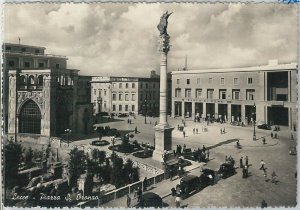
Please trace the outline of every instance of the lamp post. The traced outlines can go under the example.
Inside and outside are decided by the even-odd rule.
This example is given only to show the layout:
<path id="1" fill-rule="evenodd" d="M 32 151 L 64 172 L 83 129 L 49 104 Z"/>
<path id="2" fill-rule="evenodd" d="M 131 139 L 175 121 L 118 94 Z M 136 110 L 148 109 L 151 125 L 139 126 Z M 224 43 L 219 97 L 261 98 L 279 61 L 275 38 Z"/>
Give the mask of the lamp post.
<path id="1" fill-rule="evenodd" d="M 147 124 L 146 118 L 147 112 L 147 108 L 148 104 L 146 98 L 144 102 L 145 118 L 145 124 Z"/>
<path id="2" fill-rule="evenodd" d="M 253 126 L 254 124 L 253 128 L 254 126 L 253 135 L 253 140 L 256 140 L 255 123 L 256 123 L 256 107 L 255 102 L 253 106 L 253 111 L 252 115 L 253 119 Z"/>
<path id="3" fill-rule="evenodd" d="M 71 132 L 71 129 L 66 129 L 65 132 L 67 135 L 67 142 L 69 148 L 69 136 Z"/>

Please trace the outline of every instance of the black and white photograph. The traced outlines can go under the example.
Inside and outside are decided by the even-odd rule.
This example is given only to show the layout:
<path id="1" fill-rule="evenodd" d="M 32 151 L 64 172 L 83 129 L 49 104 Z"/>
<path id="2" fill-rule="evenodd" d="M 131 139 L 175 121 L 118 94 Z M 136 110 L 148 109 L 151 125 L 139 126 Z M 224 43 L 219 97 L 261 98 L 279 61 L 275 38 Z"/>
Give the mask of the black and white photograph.
<path id="1" fill-rule="evenodd" d="M 1 91 L 2 115 L 2 206 L 6 209 L 39 207 L 45 209 L 57 207 L 82 208 L 261 208 L 274 207 L 297 208 L 298 70 L 298 13 L 298 0 L 282 0 L 271 3 L 257 2 L 253 3 L 223 2 L 174 3 L 170 2 L 147 3 L 143 2 L 109 2 L 77 3 L 67 2 L 45 3 L 33 2 L 14 3 L 6 2 L 2 3 L 2 87 Z"/>

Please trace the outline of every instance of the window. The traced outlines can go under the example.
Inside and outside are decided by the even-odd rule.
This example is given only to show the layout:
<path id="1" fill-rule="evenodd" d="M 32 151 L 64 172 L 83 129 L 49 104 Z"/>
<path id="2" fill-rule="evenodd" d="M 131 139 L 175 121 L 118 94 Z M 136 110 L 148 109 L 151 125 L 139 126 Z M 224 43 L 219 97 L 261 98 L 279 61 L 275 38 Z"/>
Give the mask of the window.
<path id="1" fill-rule="evenodd" d="M 119 105 L 119 111 L 122 111 L 122 105 Z"/>
<path id="2" fill-rule="evenodd" d="M 233 90 L 232 96 L 233 98 L 233 100 L 240 100 L 240 90 Z"/>
<path id="3" fill-rule="evenodd" d="M 234 78 L 234 85 L 238 85 L 239 81 L 238 78 Z"/>
<path id="4" fill-rule="evenodd" d="M 19 124 L 19 132 L 22 133 L 29 133 L 40 134 L 41 132 L 41 114 L 40 110 L 38 106 L 34 101 L 30 100 L 26 102 L 21 109 L 20 113 Z"/>
<path id="5" fill-rule="evenodd" d="M 154 100 L 156 100 L 156 93 L 157 92 L 153 91 L 152 98 Z"/>
<path id="6" fill-rule="evenodd" d="M 185 96 L 186 98 L 190 98 L 191 96 L 191 89 L 185 89 Z"/>
<path id="7" fill-rule="evenodd" d="M 225 78 L 220 78 L 220 84 L 223 85 L 225 84 Z"/>
<path id="8" fill-rule="evenodd" d="M 128 111 L 128 105 L 125 105 L 125 111 Z"/>
<path id="9" fill-rule="evenodd" d="M 140 94 L 140 100 L 143 100 L 143 94 Z"/>
<path id="10" fill-rule="evenodd" d="M 15 64 L 14 61 L 9 61 L 8 64 L 9 67 L 14 67 Z"/>
<path id="11" fill-rule="evenodd" d="M 116 111 L 116 105 L 113 105 L 112 109 L 113 107 L 113 111 Z"/>
<path id="12" fill-rule="evenodd" d="M 26 51 L 26 48 L 22 48 L 21 51 L 24 52 Z"/>
<path id="13" fill-rule="evenodd" d="M 60 64 L 56 64 L 56 68 L 60 68 Z"/>
<path id="14" fill-rule="evenodd" d="M 122 88 L 122 83 L 119 83 L 119 88 Z"/>
<path id="15" fill-rule="evenodd" d="M 132 88 L 135 88 L 135 83 L 132 83 Z"/>
<path id="16" fill-rule="evenodd" d="M 120 101 L 123 100 L 122 94 L 119 94 L 119 99 Z"/>
<path id="17" fill-rule="evenodd" d="M 197 84 L 200 84 L 201 82 L 201 78 L 197 78 Z"/>
<path id="18" fill-rule="evenodd" d="M 44 67 L 44 63 L 40 63 L 38 64 L 39 68 L 43 68 Z"/>
<path id="19" fill-rule="evenodd" d="M 38 77 L 38 85 L 42 86 L 43 84 L 43 77 L 44 76 L 40 75 Z"/>
<path id="20" fill-rule="evenodd" d="M 188 79 L 186 80 L 187 84 L 190 84 L 190 79 Z"/>
<path id="21" fill-rule="evenodd" d="M 126 88 L 129 88 L 129 84 L 127 82 L 125 85 Z"/>
<path id="22" fill-rule="evenodd" d="M 212 89 L 208 89 L 207 92 L 207 98 L 209 99 L 213 99 L 213 94 L 214 90 Z"/>
<path id="23" fill-rule="evenodd" d="M 148 89 L 148 83 L 146 83 L 146 89 Z"/>
<path id="24" fill-rule="evenodd" d="M 129 94 L 125 94 L 125 101 L 129 101 Z"/>
<path id="25" fill-rule="evenodd" d="M 208 83 L 211 84 L 212 84 L 212 80 L 214 79 L 210 78 L 209 77 Z"/>
<path id="26" fill-rule="evenodd" d="M 134 94 L 132 94 L 132 101 L 135 101 L 136 99 L 136 95 Z"/>
<path id="27" fill-rule="evenodd" d="M 106 103 L 104 103 L 104 109 L 106 109 Z"/>
<path id="28" fill-rule="evenodd" d="M 30 66 L 30 62 L 24 62 L 24 67 L 25 67 L 29 68 Z"/>
<path id="29" fill-rule="evenodd" d="M 175 91 L 175 97 L 181 97 L 181 89 L 180 88 L 176 88 Z"/>
<path id="30" fill-rule="evenodd" d="M 40 52 L 39 48 L 38 50 L 37 48 L 35 51 L 36 54 L 39 54 Z"/>
<path id="31" fill-rule="evenodd" d="M 254 100 L 255 90 L 246 90 L 246 100 Z"/>
<path id="32" fill-rule="evenodd" d="M 154 82 L 153 84 L 153 88 L 155 88 L 156 84 Z"/>
<path id="33" fill-rule="evenodd" d="M 141 83 L 140 87 L 143 88 L 143 83 Z"/>
<path id="34" fill-rule="evenodd" d="M 177 79 L 176 82 L 176 84 L 180 84 L 180 79 Z"/>
<path id="35" fill-rule="evenodd" d="M 101 96 L 101 94 L 102 90 L 100 89 L 98 89 L 98 94 L 100 98 Z"/>
<path id="36" fill-rule="evenodd" d="M 196 98 L 201 98 L 202 94 L 202 89 L 196 89 Z"/>
<path id="37" fill-rule="evenodd" d="M 132 105 L 132 111 L 135 111 L 135 105 Z"/>
<path id="38" fill-rule="evenodd" d="M 29 76 L 29 85 L 34 85 L 35 81 L 34 80 L 34 76 L 30 75 L 32 76 Z"/>
<path id="39" fill-rule="evenodd" d="M 113 94 L 113 98 L 112 96 L 114 102 L 116 99 L 116 94 Z"/>
<path id="40" fill-rule="evenodd" d="M 113 88 L 116 88 L 116 83 L 114 83 L 112 84 Z"/>
<path id="41" fill-rule="evenodd" d="M 104 91 L 104 96 L 108 95 L 107 94 L 107 91 L 105 89 Z"/>
<path id="42" fill-rule="evenodd" d="M 221 90 L 223 89 L 219 90 L 219 99 L 226 99 L 226 90 Z"/>
<path id="43" fill-rule="evenodd" d="M 11 50 L 11 47 L 8 46 L 7 45 L 5 49 L 8 51 Z"/>
<path id="44" fill-rule="evenodd" d="M 249 77 L 247 81 L 248 84 L 252 84 L 253 80 L 252 81 L 252 77 Z"/>

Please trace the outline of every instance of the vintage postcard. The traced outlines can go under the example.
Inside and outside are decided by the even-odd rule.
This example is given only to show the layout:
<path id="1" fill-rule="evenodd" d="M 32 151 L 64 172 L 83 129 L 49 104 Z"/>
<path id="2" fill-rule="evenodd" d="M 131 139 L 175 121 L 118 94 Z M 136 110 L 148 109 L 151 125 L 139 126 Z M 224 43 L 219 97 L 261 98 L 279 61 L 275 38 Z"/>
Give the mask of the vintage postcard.
<path id="1" fill-rule="evenodd" d="M 239 3 L 235 2 L 207 3 L 138 3 L 99 2 L 89 3 L 13 3 L 7 2 L 3 4 L 2 83 L 2 181 L 2 205 L 7 209 L 22 207 L 33 207 L 48 208 L 52 207 L 147 208 L 202 208 L 221 207 L 234 208 L 297 207 L 297 165 L 298 93 L 297 89 L 298 67 L 298 1 L 283 0 L 271 3 Z"/>

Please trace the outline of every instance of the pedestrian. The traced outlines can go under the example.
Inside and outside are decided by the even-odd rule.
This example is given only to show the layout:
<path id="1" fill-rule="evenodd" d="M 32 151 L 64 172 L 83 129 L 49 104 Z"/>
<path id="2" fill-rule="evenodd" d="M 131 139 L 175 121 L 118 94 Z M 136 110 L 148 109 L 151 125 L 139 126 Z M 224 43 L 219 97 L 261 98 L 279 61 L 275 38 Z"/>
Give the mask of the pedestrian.
<path id="1" fill-rule="evenodd" d="M 202 149 L 205 154 L 205 152 L 206 148 L 204 144 L 203 147 L 203 149 Z"/>
<path id="2" fill-rule="evenodd" d="M 274 136 L 275 139 L 277 139 L 277 133 L 275 133 Z"/>
<path id="3" fill-rule="evenodd" d="M 245 160 L 245 164 L 248 168 L 248 156 L 246 156 Z"/>
<path id="4" fill-rule="evenodd" d="M 137 195 L 138 199 L 138 201 L 139 203 L 142 195 L 142 190 L 140 186 L 138 189 Z"/>
<path id="5" fill-rule="evenodd" d="M 198 128 L 196 128 L 196 134 L 198 134 Z"/>
<path id="6" fill-rule="evenodd" d="M 131 208 L 131 196 L 130 198 L 129 194 L 127 194 L 127 208 Z"/>
<path id="7" fill-rule="evenodd" d="M 193 134 L 195 134 L 195 128 L 193 128 Z"/>
<path id="8" fill-rule="evenodd" d="M 178 123 L 178 131 L 180 129 L 180 125 Z"/>
<path id="9" fill-rule="evenodd" d="M 221 136 L 223 134 L 222 127 L 220 130 Z"/>
<path id="10" fill-rule="evenodd" d="M 184 143 L 183 147 L 183 151 L 184 153 L 186 149 L 186 145 Z"/>
<path id="11" fill-rule="evenodd" d="M 138 130 L 137 129 L 137 125 L 135 128 L 135 134 L 137 134 Z"/>
<path id="12" fill-rule="evenodd" d="M 291 140 L 294 140 L 293 134 L 291 132 Z"/>
<path id="13" fill-rule="evenodd" d="M 277 175 L 274 170 L 271 175 L 272 179 L 271 182 L 277 184 Z"/>
<path id="14" fill-rule="evenodd" d="M 129 118 L 127 121 L 128 125 L 129 123 Z"/>
<path id="15" fill-rule="evenodd" d="M 143 183 L 143 191 L 147 191 L 147 177 L 145 177 Z"/>
<path id="16" fill-rule="evenodd" d="M 186 134 L 184 130 L 183 133 L 184 138 L 185 138 L 185 134 Z"/>
<path id="17" fill-rule="evenodd" d="M 273 138 L 273 132 L 271 132 L 271 138 Z"/>
<path id="18" fill-rule="evenodd" d="M 262 200 L 261 207 L 262 208 L 267 208 L 267 204 L 265 200 Z"/>
<path id="19" fill-rule="evenodd" d="M 225 162 L 229 161 L 228 160 L 228 157 L 226 155 L 225 157 Z"/>
<path id="20" fill-rule="evenodd" d="M 241 157 L 240 160 L 240 168 L 243 168 L 243 157 Z"/>
<path id="21" fill-rule="evenodd" d="M 181 199 L 179 195 L 177 195 L 175 199 L 176 207 L 176 208 L 180 208 Z"/>
<path id="22" fill-rule="evenodd" d="M 261 164 L 260 170 L 264 170 L 265 172 L 265 168 L 264 165 L 265 167 L 265 162 L 262 160 L 261 159 L 260 166 Z"/>
<path id="23" fill-rule="evenodd" d="M 223 134 L 225 134 L 225 126 L 223 129 Z"/>

